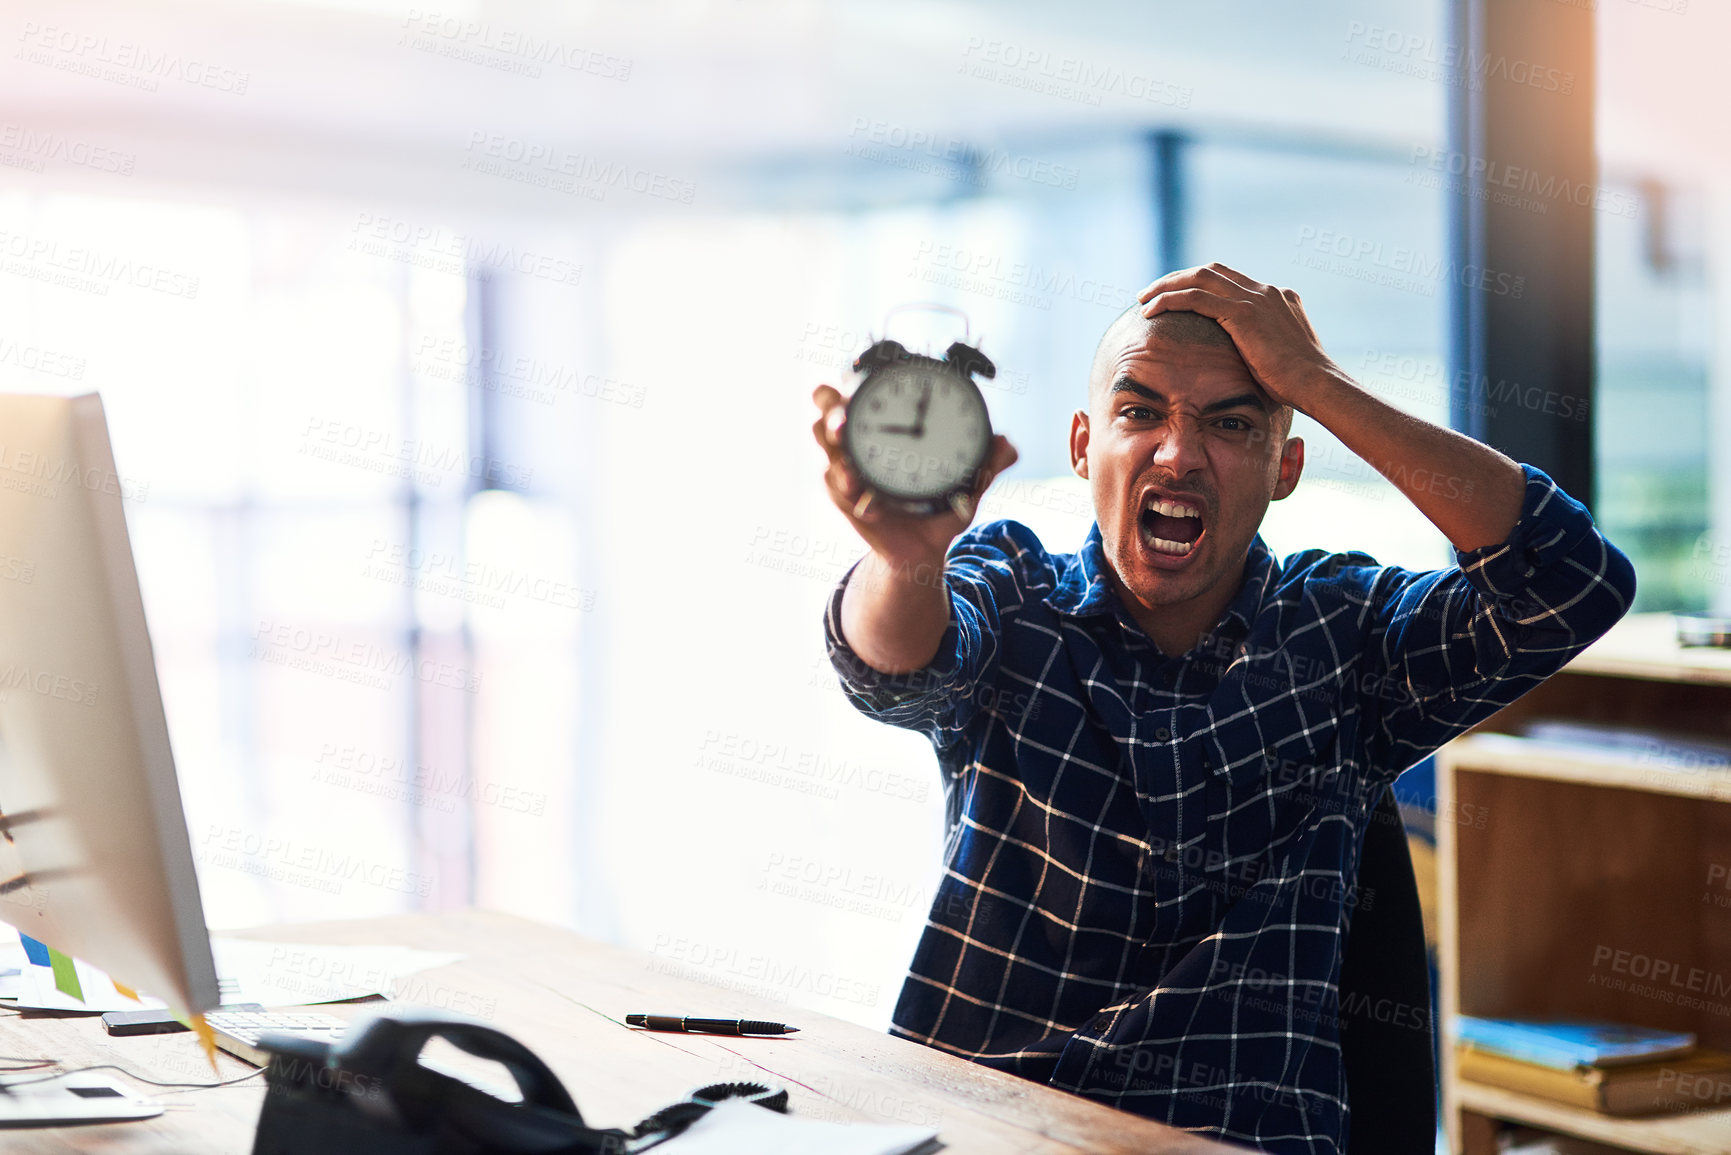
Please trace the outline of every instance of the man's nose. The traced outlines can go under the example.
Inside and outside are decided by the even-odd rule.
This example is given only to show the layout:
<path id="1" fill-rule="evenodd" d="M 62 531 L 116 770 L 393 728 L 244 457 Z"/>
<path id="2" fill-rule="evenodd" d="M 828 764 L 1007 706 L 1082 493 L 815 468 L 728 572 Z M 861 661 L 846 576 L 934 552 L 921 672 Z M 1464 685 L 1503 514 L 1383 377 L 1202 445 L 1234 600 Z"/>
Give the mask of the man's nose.
<path id="1" fill-rule="evenodd" d="M 1183 415 L 1175 415 L 1166 422 L 1154 450 L 1153 462 L 1175 476 L 1182 476 L 1203 466 L 1205 459 L 1202 430 L 1199 423 Z"/>

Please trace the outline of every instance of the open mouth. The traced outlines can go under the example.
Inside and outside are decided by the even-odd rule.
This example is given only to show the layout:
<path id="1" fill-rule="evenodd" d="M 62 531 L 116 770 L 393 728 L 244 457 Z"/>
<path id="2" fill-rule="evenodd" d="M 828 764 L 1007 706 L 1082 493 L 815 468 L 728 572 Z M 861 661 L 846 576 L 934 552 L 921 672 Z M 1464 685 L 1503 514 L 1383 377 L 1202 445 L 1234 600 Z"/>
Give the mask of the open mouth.
<path id="1" fill-rule="evenodd" d="M 1204 530 L 1200 506 L 1164 499 L 1153 494 L 1145 498 L 1139 517 L 1139 525 L 1144 543 L 1155 552 L 1177 557 L 1186 556 L 1193 550 Z"/>

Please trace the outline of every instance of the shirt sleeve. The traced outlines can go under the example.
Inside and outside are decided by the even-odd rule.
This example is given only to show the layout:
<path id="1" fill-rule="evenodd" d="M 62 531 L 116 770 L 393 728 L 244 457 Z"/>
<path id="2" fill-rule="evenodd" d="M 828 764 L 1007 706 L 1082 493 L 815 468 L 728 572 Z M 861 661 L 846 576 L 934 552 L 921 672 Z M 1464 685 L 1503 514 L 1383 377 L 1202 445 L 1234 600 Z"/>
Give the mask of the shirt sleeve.
<path id="1" fill-rule="evenodd" d="M 1456 568 L 1421 573 L 1389 566 L 1381 571 L 1372 590 L 1373 630 L 1361 692 L 1368 724 L 1370 771 L 1391 777 L 1540 684 L 1613 626 L 1630 609 L 1636 586 L 1633 565 L 1598 530 L 1587 510 L 1538 468 L 1522 464 L 1526 482 L 1520 518 L 1504 543 L 1456 553 Z"/>
<path id="2" fill-rule="evenodd" d="M 923 669 L 898 675 L 883 674 L 865 663 L 846 641 L 841 628 L 841 604 L 848 582 L 854 579 L 859 563 L 850 568 L 830 598 L 825 615 L 827 650 L 847 698 L 863 713 L 877 720 L 926 734 L 941 752 L 959 741 L 980 708 L 981 687 L 990 685 L 997 675 L 1000 636 L 1004 615 L 1019 608 L 1022 599 L 1017 564 L 1021 552 L 1008 532 L 1014 523 L 995 522 L 965 533 L 950 547 L 942 579 L 949 599 L 949 621 L 933 661 Z"/>

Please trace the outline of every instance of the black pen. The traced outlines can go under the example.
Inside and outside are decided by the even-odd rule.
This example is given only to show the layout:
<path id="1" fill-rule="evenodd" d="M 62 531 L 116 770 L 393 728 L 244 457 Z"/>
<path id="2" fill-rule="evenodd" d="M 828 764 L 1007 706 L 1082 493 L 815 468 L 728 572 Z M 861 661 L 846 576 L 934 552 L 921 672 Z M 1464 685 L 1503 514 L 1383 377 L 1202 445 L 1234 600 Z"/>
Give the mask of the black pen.
<path id="1" fill-rule="evenodd" d="M 778 1023 L 755 1020 L 703 1018 L 638 1014 L 628 1014 L 625 1018 L 626 1025 L 656 1031 L 665 1031 L 735 1035 L 780 1035 L 797 1032 L 799 1028 Z"/>

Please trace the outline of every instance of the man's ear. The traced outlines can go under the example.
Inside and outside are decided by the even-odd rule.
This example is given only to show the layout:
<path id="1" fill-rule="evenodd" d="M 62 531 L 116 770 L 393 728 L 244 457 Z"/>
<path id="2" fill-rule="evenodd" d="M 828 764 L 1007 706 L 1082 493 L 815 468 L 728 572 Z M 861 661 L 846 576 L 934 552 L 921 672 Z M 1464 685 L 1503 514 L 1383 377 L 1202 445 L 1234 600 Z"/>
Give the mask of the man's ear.
<path id="1" fill-rule="evenodd" d="M 1304 443 L 1301 437 L 1289 437 L 1284 444 L 1281 455 L 1279 469 L 1279 476 L 1271 496 L 1271 500 L 1280 500 L 1290 495 L 1296 487 L 1302 472 L 1304 461 Z"/>
<path id="2" fill-rule="evenodd" d="M 1083 410 L 1077 410 L 1073 415 L 1069 442 L 1073 473 L 1086 480 L 1089 476 L 1086 455 L 1089 437 L 1089 415 Z"/>

